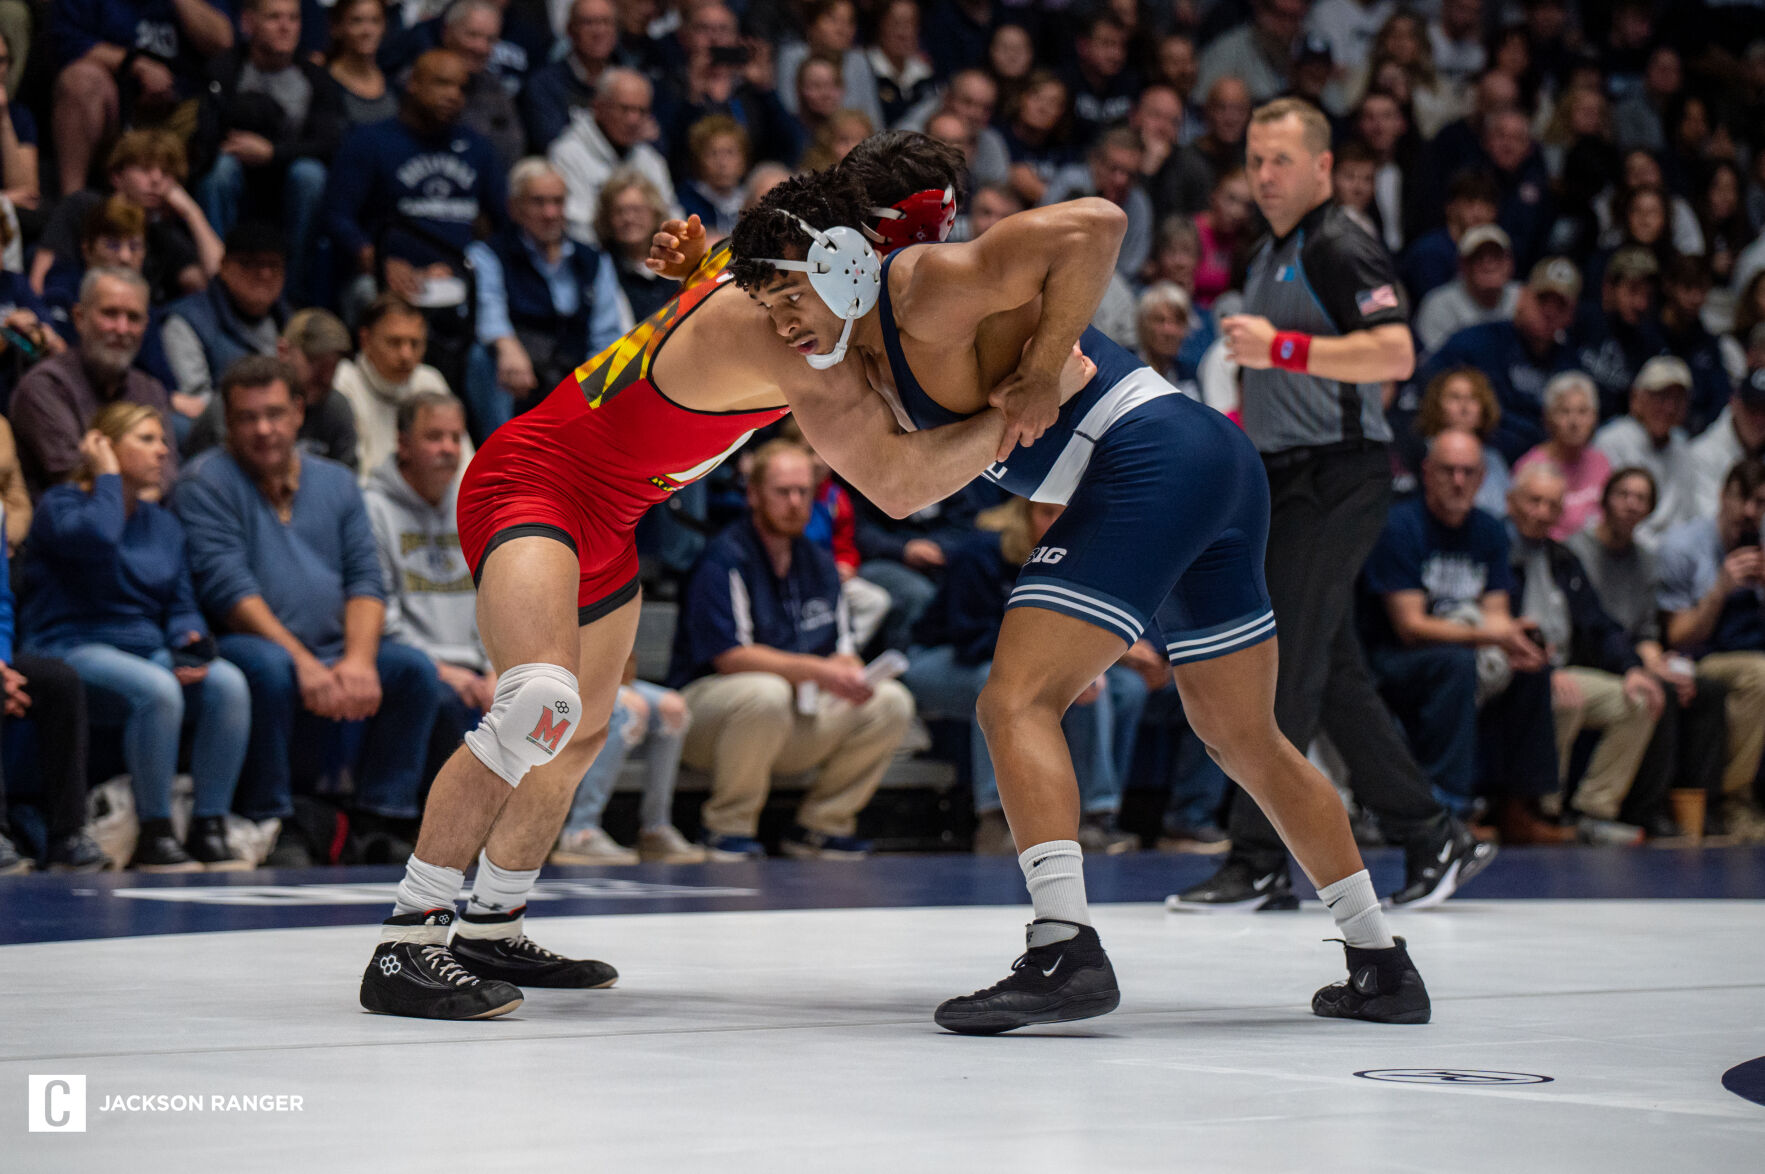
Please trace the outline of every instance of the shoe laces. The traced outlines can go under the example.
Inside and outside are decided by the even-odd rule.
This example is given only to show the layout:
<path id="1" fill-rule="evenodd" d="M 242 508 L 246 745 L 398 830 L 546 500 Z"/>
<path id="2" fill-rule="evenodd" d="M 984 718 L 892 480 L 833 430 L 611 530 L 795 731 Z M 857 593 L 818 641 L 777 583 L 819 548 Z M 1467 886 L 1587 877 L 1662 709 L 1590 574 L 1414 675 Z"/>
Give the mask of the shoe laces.
<path id="1" fill-rule="evenodd" d="M 507 942 L 507 948 L 512 952 L 516 952 L 537 956 L 547 961 L 566 961 L 564 957 L 538 945 L 525 935 L 521 934 Z"/>
<path id="2" fill-rule="evenodd" d="M 422 946 L 420 954 L 441 981 L 448 982 L 461 987 L 475 985 L 478 981 L 476 977 L 458 963 L 448 946 L 444 944 Z"/>

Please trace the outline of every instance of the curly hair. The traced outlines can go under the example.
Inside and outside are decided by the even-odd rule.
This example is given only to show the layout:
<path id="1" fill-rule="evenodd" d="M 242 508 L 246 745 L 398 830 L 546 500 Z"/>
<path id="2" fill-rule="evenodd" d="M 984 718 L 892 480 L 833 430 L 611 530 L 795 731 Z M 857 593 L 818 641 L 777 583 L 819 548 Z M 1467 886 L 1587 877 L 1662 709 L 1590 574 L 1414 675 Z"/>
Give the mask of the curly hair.
<path id="1" fill-rule="evenodd" d="M 856 227 L 864 223 L 871 202 L 866 193 L 842 167 L 786 179 L 742 215 L 730 239 L 732 258 L 728 269 L 736 283 L 745 289 L 761 289 L 772 281 L 777 271 L 769 260 L 775 258 L 800 258 L 806 254 L 809 241 L 798 219 L 817 229 L 845 226 Z"/>
<path id="2" fill-rule="evenodd" d="M 1501 408 L 1490 381 L 1481 371 L 1468 366 L 1450 369 L 1434 377 L 1427 385 L 1415 423 L 1416 431 L 1425 438 L 1431 439 L 1447 428 L 1443 404 L 1445 387 L 1454 379 L 1464 379 L 1469 383 L 1481 407 L 1482 417 L 1476 431 L 1478 438 L 1486 443 L 1499 423 Z"/>
<path id="3" fill-rule="evenodd" d="M 888 206 L 922 191 L 953 187 L 958 208 L 966 206 L 970 193 L 968 189 L 969 169 L 960 148 L 919 131 L 889 130 L 869 136 L 852 149 L 838 167 L 869 196 L 871 203 Z"/>

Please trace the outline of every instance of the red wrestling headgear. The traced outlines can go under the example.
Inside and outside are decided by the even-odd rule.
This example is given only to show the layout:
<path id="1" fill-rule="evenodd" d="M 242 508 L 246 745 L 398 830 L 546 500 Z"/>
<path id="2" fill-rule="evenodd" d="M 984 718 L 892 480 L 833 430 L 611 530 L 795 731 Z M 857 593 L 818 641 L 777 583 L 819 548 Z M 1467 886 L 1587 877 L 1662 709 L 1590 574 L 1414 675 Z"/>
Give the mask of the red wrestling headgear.
<path id="1" fill-rule="evenodd" d="M 939 242 L 946 240 L 954 225 L 956 216 L 956 203 L 954 188 L 947 186 L 944 190 L 930 189 L 918 192 L 896 203 L 891 208 L 872 208 L 871 213 L 879 219 L 875 228 L 865 227 L 864 232 L 876 245 L 878 254 L 885 254 L 897 248 L 916 243 Z"/>

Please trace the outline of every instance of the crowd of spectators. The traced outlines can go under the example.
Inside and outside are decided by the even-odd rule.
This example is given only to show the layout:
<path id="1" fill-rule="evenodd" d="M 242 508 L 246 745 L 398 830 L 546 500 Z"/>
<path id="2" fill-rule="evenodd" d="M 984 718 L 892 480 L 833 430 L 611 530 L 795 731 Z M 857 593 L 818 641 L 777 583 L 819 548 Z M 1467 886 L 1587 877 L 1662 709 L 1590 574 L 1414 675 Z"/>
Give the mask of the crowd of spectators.
<path id="1" fill-rule="evenodd" d="M 920 129 L 962 150 L 972 193 L 955 233 L 970 238 L 1024 207 L 1095 194 L 1124 208 L 1128 235 L 1095 324 L 1184 391 L 1229 415 L 1239 408 L 1238 375 L 1217 336 L 1263 230 L 1242 153 L 1253 107 L 1283 94 L 1315 101 L 1331 119 L 1336 197 L 1399 261 L 1417 343 L 1416 377 L 1388 390 L 1396 505 L 1361 580 L 1361 631 L 1380 685 L 1443 802 L 1521 842 L 1673 835 L 1672 792 L 1703 792 L 1710 831 L 1765 839 L 1757 791 L 1765 708 L 1765 5 L 1714 0 L 1210 0 L 400 0 L 0 0 L 0 486 L 6 519 L 0 634 L 10 809 L 0 804 L 0 869 L 100 866 L 84 800 L 91 779 L 127 774 L 141 868 L 240 867 L 256 856 L 230 819 L 279 830 L 272 861 L 403 859 L 436 764 L 483 710 L 494 686 L 452 517 L 458 477 L 478 444 L 674 292 L 641 262 L 664 219 L 692 214 L 721 237 L 746 205 L 796 169 L 830 166 L 873 130 Z M 788 430 L 657 510 L 640 532 L 647 587 L 680 607 L 669 679 L 622 688 L 608 748 L 584 781 L 554 859 L 581 864 L 752 856 L 771 783 L 787 777 L 806 792 L 784 846 L 805 855 L 858 855 L 857 819 L 922 718 L 969 728 L 1008 581 L 1052 512 L 975 487 L 900 521 L 845 488 Z M 1179 759 L 1160 844 L 1218 852 L 1224 779 L 1205 755 L 1145 753 L 1147 739 L 1182 739 L 1157 654 L 1136 645 L 1068 715 L 1090 850 L 1134 847 L 1116 819 L 1138 763 Z M 983 740 L 956 756 L 973 787 L 978 850 L 1010 850 Z M 642 750 L 645 778 L 635 851 L 600 826 L 626 754 Z M 709 777 L 695 844 L 674 827 L 681 766 Z M 864 670 L 883 648 L 909 655 L 901 683 Z"/>

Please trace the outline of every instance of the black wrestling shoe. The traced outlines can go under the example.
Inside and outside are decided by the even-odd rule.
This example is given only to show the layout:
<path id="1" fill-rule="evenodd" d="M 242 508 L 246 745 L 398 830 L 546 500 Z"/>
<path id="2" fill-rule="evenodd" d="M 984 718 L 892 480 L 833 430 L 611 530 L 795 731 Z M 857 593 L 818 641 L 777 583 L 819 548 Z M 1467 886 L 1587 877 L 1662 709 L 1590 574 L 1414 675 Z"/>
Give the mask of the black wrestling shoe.
<path id="1" fill-rule="evenodd" d="M 1292 892 L 1289 868 L 1285 860 L 1270 868 L 1259 868 L 1254 861 L 1232 853 L 1217 872 L 1206 880 L 1166 899 L 1166 909 L 1175 912 L 1240 912 L 1297 910 L 1299 902 Z"/>
<path id="2" fill-rule="evenodd" d="M 1349 979 L 1322 988 L 1313 995 L 1312 1008 L 1314 1014 L 1323 1017 L 1352 1018 L 1391 1024 L 1426 1024 L 1431 1018 L 1431 1004 L 1421 976 L 1408 956 L 1405 939 L 1396 936 L 1394 946 L 1386 949 L 1361 949 L 1345 945 Z"/>
<path id="3" fill-rule="evenodd" d="M 461 965 L 446 943 L 447 927 L 455 921 L 452 909 L 433 909 L 424 912 L 390 917 L 384 924 L 393 936 L 380 942 L 364 973 L 359 994 L 362 1007 L 371 1012 L 411 1017 L 450 1020 L 488 1019 L 510 1012 L 522 1004 L 522 991 L 508 982 L 484 981 Z"/>
<path id="4" fill-rule="evenodd" d="M 933 1016 L 940 1027 L 960 1034 L 992 1035 L 1032 1024 L 1073 1021 L 1103 1015 L 1117 1008 L 1121 999 L 1113 970 L 1093 927 L 1040 918 L 1029 925 L 1026 938 L 1033 939 L 1037 925 L 1070 926 L 1078 931 L 1075 937 L 1041 946 L 1030 945 L 1012 965 L 1012 974 L 993 986 L 943 1002 Z"/>
<path id="5" fill-rule="evenodd" d="M 1405 845 L 1406 876 L 1404 887 L 1389 897 L 1387 902 L 1390 907 L 1420 910 L 1440 905 L 1482 871 L 1498 854 L 1497 844 L 1480 841 L 1458 820 L 1449 818 L 1446 825 L 1433 834 L 1420 836 Z"/>
<path id="6" fill-rule="evenodd" d="M 523 935 L 524 905 L 506 914 L 464 915 L 458 924 L 452 945 L 454 956 L 478 978 L 514 983 L 526 987 L 581 989 L 611 988 L 619 978 L 616 969 L 602 961 L 569 959 L 539 946 Z"/>

